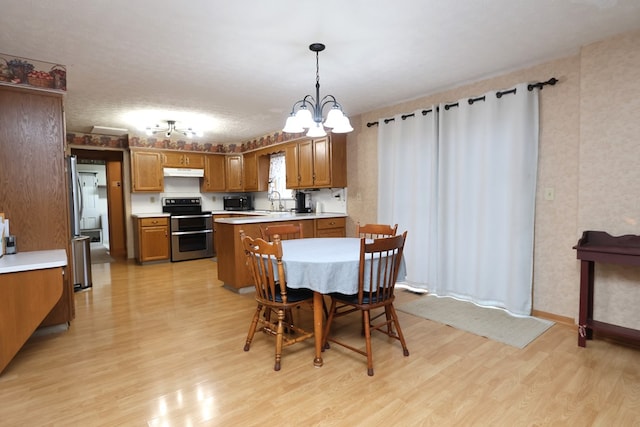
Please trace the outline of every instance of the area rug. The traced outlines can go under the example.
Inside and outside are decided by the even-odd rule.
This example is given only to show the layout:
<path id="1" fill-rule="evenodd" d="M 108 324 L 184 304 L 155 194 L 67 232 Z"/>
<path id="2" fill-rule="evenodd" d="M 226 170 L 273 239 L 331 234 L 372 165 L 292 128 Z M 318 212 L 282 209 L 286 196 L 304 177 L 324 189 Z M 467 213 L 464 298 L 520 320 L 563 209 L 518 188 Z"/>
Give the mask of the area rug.
<path id="1" fill-rule="evenodd" d="M 531 317 L 519 317 L 513 316 L 500 309 L 480 307 L 472 303 L 463 301 L 448 297 L 439 297 L 428 295 L 408 303 L 398 306 L 397 310 L 454 327 L 462 330 L 522 349 L 553 325 L 555 322 Z"/>

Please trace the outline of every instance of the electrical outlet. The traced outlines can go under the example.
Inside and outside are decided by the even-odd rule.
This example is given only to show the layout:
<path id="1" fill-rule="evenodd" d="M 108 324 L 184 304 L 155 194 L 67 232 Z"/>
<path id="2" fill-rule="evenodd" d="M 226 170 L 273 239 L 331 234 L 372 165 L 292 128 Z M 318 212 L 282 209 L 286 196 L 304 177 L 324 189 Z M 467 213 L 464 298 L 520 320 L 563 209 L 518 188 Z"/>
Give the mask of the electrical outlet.
<path id="1" fill-rule="evenodd" d="M 150 198 L 150 203 L 155 203 L 155 198 L 156 197 L 152 196 Z"/>
<path id="2" fill-rule="evenodd" d="M 216 196 L 212 196 L 212 201 L 215 202 L 216 200 Z"/>
<path id="3" fill-rule="evenodd" d="M 552 201 L 554 200 L 555 196 L 555 192 L 553 187 L 549 187 L 544 189 L 544 196 L 545 200 Z"/>

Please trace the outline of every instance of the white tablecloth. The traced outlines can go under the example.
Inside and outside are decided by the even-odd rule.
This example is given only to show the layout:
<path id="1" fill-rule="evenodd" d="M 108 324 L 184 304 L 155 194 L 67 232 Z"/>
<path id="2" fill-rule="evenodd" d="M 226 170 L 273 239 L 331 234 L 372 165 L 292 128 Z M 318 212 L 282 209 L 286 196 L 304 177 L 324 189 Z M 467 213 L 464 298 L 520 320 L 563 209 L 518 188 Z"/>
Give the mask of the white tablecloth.
<path id="1" fill-rule="evenodd" d="M 287 278 L 287 286 L 291 288 L 306 288 L 324 294 L 339 292 L 345 294 L 355 294 L 358 290 L 358 282 L 360 247 L 360 238 L 306 238 L 302 239 L 286 240 L 282 241 L 283 253 L 283 261 Z M 403 259 L 397 280 L 403 280 L 406 274 Z"/>

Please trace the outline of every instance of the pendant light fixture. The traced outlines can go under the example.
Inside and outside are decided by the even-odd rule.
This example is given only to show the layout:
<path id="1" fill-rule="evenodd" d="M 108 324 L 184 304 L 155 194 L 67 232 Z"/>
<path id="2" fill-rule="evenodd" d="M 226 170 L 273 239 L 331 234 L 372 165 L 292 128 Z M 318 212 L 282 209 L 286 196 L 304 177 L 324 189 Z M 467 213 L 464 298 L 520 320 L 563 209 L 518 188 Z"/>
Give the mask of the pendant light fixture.
<path id="1" fill-rule="evenodd" d="M 162 129 L 159 124 L 154 127 L 146 127 L 146 134 L 150 136 L 159 133 L 164 132 L 166 137 L 170 137 L 172 133 L 176 132 L 180 133 L 189 138 L 196 136 L 202 136 L 202 132 L 198 132 L 194 130 L 190 127 L 186 129 L 178 129 L 176 126 L 176 121 L 172 120 L 166 120 L 167 126 Z"/>
<path id="2" fill-rule="evenodd" d="M 353 129 L 348 118 L 344 113 L 341 106 L 333 95 L 327 95 L 320 99 L 319 66 L 319 53 L 325 49 L 325 45 L 321 43 L 313 43 L 308 47 L 311 51 L 316 53 L 316 73 L 315 98 L 311 95 L 307 95 L 302 99 L 294 103 L 290 115 L 287 119 L 283 132 L 288 133 L 301 133 L 307 130 L 306 135 L 310 137 L 319 137 L 326 136 L 325 128 L 331 129 L 332 133 L 347 133 L 353 131 Z M 326 121 L 323 117 L 323 110 L 328 104 L 331 107 L 327 115 Z"/>

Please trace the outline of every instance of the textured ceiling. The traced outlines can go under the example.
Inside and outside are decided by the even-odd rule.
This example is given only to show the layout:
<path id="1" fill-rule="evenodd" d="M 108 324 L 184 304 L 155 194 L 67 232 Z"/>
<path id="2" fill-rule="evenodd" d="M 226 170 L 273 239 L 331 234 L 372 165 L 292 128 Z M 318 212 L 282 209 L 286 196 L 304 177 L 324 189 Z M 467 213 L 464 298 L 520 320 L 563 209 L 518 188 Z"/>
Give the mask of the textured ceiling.
<path id="1" fill-rule="evenodd" d="M 65 100 L 67 131 L 90 132 L 93 125 L 131 129 L 169 119 L 201 125 L 206 142 L 224 143 L 244 141 L 282 128 L 292 103 L 315 90 L 315 58 L 308 44 L 321 41 L 328 47 L 320 55 L 321 96 L 332 93 L 351 116 L 493 75 L 577 52 L 580 46 L 640 27 L 640 0 L 403 0 L 385 1 L 359 0 L 294 1 L 144 0 L 2 0 L 0 19 L 0 53 L 67 65 L 68 91 Z"/>

